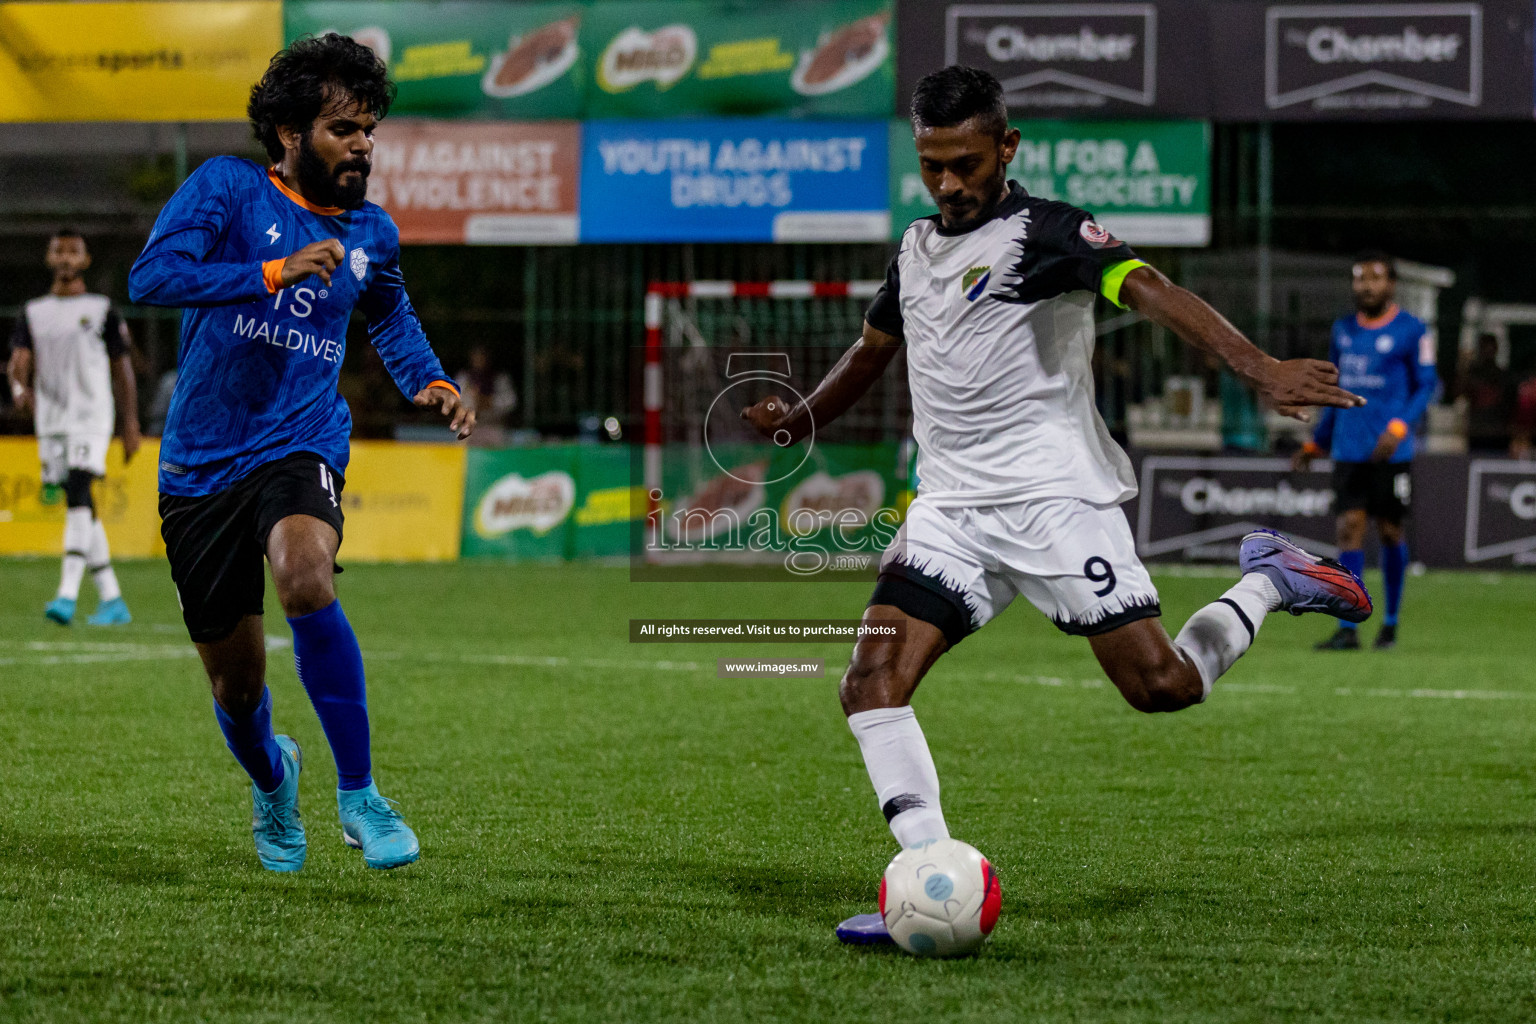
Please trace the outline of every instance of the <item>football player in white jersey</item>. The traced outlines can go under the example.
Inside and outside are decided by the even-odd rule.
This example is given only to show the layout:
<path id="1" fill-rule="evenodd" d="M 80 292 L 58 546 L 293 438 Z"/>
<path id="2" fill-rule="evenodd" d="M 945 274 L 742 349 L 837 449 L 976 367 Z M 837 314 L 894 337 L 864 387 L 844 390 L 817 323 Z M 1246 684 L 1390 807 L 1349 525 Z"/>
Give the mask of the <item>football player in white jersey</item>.
<path id="1" fill-rule="evenodd" d="M 1091 364 L 1096 294 L 1136 311 L 1223 361 L 1278 411 L 1305 419 L 1311 406 L 1354 407 L 1365 401 L 1337 387 L 1338 370 L 1319 360 L 1278 361 L 1258 349 L 1211 307 L 1143 262 L 1083 210 L 1031 196 L 1005 176 L 1021 136 L 1008 126 L 1001 85 L 986 72 L 956 65 L 925 77 L 914 90 L 912 121 L 923 180 L 941 212 L 909 226 L 858 341 L 803 403 L 768 397 L 742 414 L 763 435 L 797 442 L 853 405 L 906 344 L 920 485 L 900 533 L 882 558 L 880 577 L 863 619 L 900 621 L 899 639 L 860 639 L 841 683 L 840 697 L 885 818 L 903 848 L 948 837 L 934 762 L 909 702 L 921 679 L 939 657 L 1022 595 L 1069 634 L 1086 636 L 1106 675 L 1134 708 L 1147 712 L 1177 711 L 1206 700 L 1215 681 L 1248 649 L 1267 613 L 1317 611 L 1358 622 L 1370 614 L 1370 600 L 1359 580 L 1340 564 L 1313 556 L 1268 530 L 1250 534 L 1241 544 L 1241 580 L 1170 638 L 1161 622 L 1158 595 L 1138 557 L 1121 504 L 1136 494 L 1130 461 L 1110 437 L 1095 407 Z M 889 941 L 881 914 L 865 914 L 841 924 L 838 937 L 853 943 Z"/>
<path id="2" fill-rule="evenodd" d="M 66 497 L 63 563 L 59 591 L 45 609 L 46 617 L 65 626 L 72 623 L 83 575 L 89 569 L 98 594 L 98 607 L 88 620 L 93 625 L 114 625 L 132 621 L 112 567 L 106 533 L 93 505 L 92 483 L 106 474 L 106 454 L 119 414 L 125 462 L 140 448 L 136 384 L 129 355 L 130 339 L 126 326 L 106 296 L 87 292 L 82 275 L 92 262 L 84 238 L 73 230 L 60 230 L 50 240 L 44 261 L 54 277 L 49 293 L 27 303 L 13 330 L 8 371 L 13 398 L 22 410 L 33 410 L 44 484 L 61 486 Z"/>

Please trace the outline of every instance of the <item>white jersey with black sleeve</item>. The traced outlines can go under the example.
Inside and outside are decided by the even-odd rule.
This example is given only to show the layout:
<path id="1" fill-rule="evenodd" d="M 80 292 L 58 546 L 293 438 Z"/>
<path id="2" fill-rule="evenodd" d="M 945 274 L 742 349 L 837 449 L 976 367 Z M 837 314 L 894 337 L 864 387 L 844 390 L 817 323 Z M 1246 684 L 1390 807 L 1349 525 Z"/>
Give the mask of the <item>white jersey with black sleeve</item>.
<path id="1" fill-rule="evenodd" d="M 905 339 L 918 459 L 919 495 L 935 508 L 982 508 L 1042 498 L 1074 498 L 1098 506 L 1113 506 L 1134 497 L 1136 489 L 1130 460 L 1111 438 L 1096 408 L 1091 363 L 1095 340 L 1094 300 L 1099 291 L 1116 301 L 1125 275 L 1141 264 L 1131 249 L 1096 224 L 1088 213 L 1066 204 L 1032 197 L 1011 181 L 1007 193 L 987 222 L 963 232 L 944 229 L 938 216 L 917 220 L 906 231 L 883 286 L 865 316 L 871 327 Z"/>
<path id="2" fill-rule="evenodd" d="M 125 325 L 106 296 L 88 293 L 70 296 L 46 295 L 27 303 L 13 330 L 12 347 L 31 349 L 34 367 L 35 425 L 38 436 L 110 437 L 116 425 L 110 361 L 128 352 Z"/>

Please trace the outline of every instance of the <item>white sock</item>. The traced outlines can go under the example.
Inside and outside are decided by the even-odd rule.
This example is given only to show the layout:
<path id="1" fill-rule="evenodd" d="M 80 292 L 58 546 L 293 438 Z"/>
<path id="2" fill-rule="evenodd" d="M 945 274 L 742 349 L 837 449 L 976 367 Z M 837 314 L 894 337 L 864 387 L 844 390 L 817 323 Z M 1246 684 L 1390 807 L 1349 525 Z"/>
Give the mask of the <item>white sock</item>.
<path id="1" fill-rule="evenodd" d="M 904 848 L 932 839 L 950 838 L 940 807 L 937 771 L 912 707 L 871 709 L 850 715 L 848 722 L 858 742 L 880 806 L 898 843 Z"/>
<path id="2" fill-rule="evenodd" d="M 77 599 L 87 562 L 91 541 L 92 510 L 86 506 L 66 509 L 63 544 L 64 548 L 61 578 L 58 596 L 73 600 Z"/>
<path id="3" fill-rule="evenodd" d="M 1197 667 L 1203 682 L 1203 700 L 1210 695 L 1215 680 L 1225 673 L 1249 649 L 1267 613 L 1280 607 L 1280 596 L 1272 582 L 1261 573 L 1248 573 L 1220 599 L 1196 612 L 1186 623 L 1174 643 L 1188 655 Z"/>
<path id="4" fill-rule="evenodd" d="M 103 525 L 99 519 L 92 519 L 92 538 L 88 556 L 89 567 L 100 601 L 105 602 L 120 598 L 121 592 L 110 559 L 110 551 Z"/>

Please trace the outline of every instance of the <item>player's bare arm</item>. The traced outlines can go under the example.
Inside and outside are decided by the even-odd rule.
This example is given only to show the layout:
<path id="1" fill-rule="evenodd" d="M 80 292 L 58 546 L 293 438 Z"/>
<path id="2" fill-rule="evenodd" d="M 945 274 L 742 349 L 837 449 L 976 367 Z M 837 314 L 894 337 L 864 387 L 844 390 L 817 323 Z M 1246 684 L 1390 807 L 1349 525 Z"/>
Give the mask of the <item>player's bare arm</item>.
<path id="1" fill-rule="evenodd" d="M 463 403 L 459 394 L 447 388 L 433 385 L 423 389 L 412 398 L 415 406 L 426 408 L 436 407 L 442 415 L 449 417 L 449 428 L 456 433 L 459 440 L 465 440 L 472 435 L 476 422 L 476 412 Z"/>
<path id="2" fill-rule="evenodd" d="M 7 365 L 7 372 L 13 401 L 21 412 L 30 413 L 34 406 L 34 398 L 32 389 L 33 371 L 33 360 L 31 351 L 24 348 L 13 349 Z"/>
<path id="3" fill-rule="evenodd" d="M 1174 284 L 1158 271 L 1147 266 L 1135 268 L 1126 278 L 1120 294 L 1126 305 L 1176 334 L 1186 342 L 1223 360 L 1239 377 L 1282 414 L 1307 422 L 1310 408 L 1320 406 L 1347 408 L 1365 405 L 1365 399 L 1338 387 L 1338 369 L 1327 361 L 1308 359 L 1278 360 L 1257 348 L 1214 308 L 1189 291 Z"/>
<path id="4" fill-rule="evenodd" d="M 784 446 L 796 443 L 811 433 L 814 426 L 830 423 L 849 409 L 881 376 L 894 358 L 902 342 L 900 338 L 877 329 L 865 323 L 861 338 L 850 347 L 812 393 L 804 401 L 790 405 L 785 399 L 771 396 L 742 411 L 741 417 L 767 438 L 780 440 Z M 788 431 L 787 440 L 780 435 L 781 431 Z"/>
<path id="5" fill-rule="evenodd" d="M 112 360 L 111 364 L 112 386 L 116 410 L 120 420 L 120 430 L 125 464 L 129 462 L 141 447 L 142 439 L 139 423 L 136 380 L 130 356 L 125 354 Z"/>

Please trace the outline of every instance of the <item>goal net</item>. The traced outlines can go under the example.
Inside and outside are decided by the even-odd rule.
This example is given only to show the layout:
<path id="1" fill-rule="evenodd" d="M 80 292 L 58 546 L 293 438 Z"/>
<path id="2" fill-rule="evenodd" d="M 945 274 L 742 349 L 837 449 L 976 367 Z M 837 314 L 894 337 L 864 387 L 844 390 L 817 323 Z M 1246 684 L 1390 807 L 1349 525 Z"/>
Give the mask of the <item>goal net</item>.
<path id="1" fill-rule="evenodd" d="M 793 403 L 810 394 L 861 334 L 865 309 L 882 282 L 758 282 L 652 282 L 645 297 L 646 343 L 640 356 L 644 433 L 634 473 L 645 502 L 644 535 L 636 537 L 635 568 L 713 565 L 756 566 L 801 576 L 832 578 L 872 575 L 910 497 L 910 408 L 903 351 L 853 408 L 830 424 L 815 423 L 813 435 L 789 446 L 760 436 L 740 419 L 742 410 L 771 395 Z"/>

